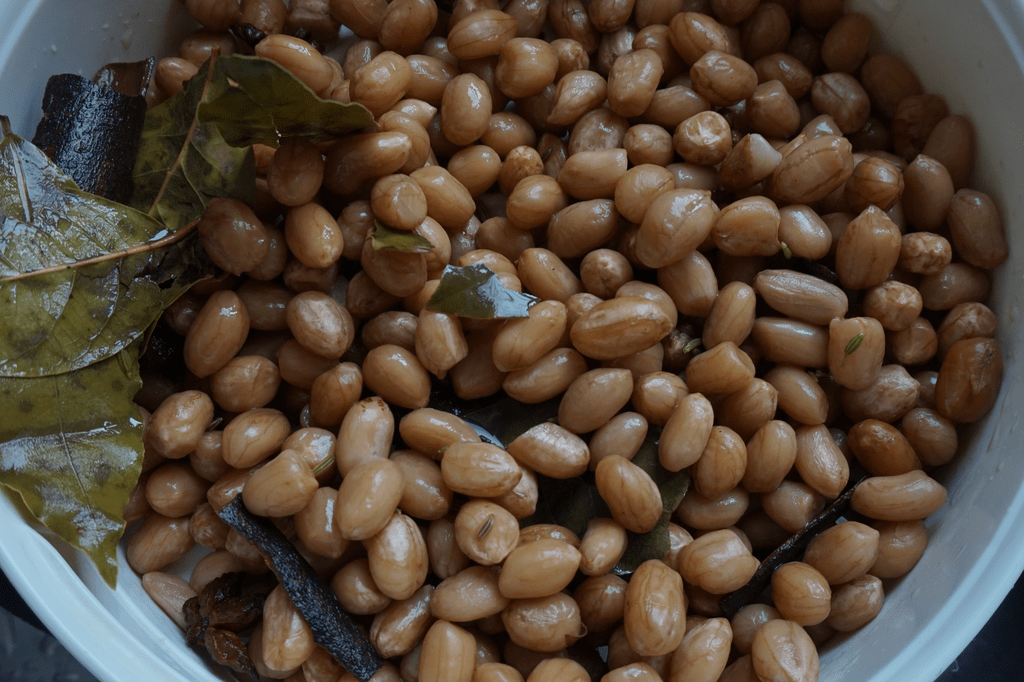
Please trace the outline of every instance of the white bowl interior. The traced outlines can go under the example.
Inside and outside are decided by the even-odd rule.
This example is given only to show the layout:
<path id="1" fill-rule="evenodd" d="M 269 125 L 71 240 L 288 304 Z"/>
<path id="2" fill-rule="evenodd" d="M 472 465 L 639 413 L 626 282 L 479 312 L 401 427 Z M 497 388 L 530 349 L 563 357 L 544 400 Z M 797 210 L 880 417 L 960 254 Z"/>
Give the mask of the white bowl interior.
<path id="1" fill-rule="evenodd" d="M 1024 541 L 1015 529 L 1024 524 L 1024 467 L 1017 431 L 1024 399 L 1024 384 L 1016 381 L 1018 351 L 1022 348 L 1020 284 L 1024 274 L 1024 249 L 1018 236 L 1024 217 L 1024 124 L 1019 114 L 1024 105 L 1024 7 L 1020 0 L 850 0 L 850 7 L 874 16 L 881 46 L 903 57 L 916 69 L 927 91 L 945 95 L 953 112 L 969 115 L 978 131 L 978 159 L 974 186 L 993 195 L 1004 214 L 1011 246 L 1010 260 L 996 274 L 992 306 L 998 317 L 1006 377 L 995 410 L 962 438 L 966 454 L 944 470 L 942 479 L 949 489 L 949 502 L 928 520 L 931 542 L 921 562 L 889 595 L 881 615 L 871 624 L 822 652 L 822 681 L 935 680 L 987 621 L 1024 569 Z M 191 682 L 220 679 L 186 644 L 178 628 L 151 602 L 121 552 L 118 590 L 109 591 L 87 559 L 27 523 L 11 494 L 0 496 L 0 566 L 43 622 L 84 665 L 105 682 L 126 682 L 143 679 Z M 72 5 L 56 0 L 0 0 L 0 16 L 10 18 L 0 36 L 0 113 L 10 117 L 14 131 L 30 139 L 37 123 L 46 79 L 56 73 L 71 72 L 90 77 L 103 63 L 172 54 L 191 26 L 180 0 L 83 0 Z M 196 557 L 185 557 L 177 566 L 186 566 Z"/>

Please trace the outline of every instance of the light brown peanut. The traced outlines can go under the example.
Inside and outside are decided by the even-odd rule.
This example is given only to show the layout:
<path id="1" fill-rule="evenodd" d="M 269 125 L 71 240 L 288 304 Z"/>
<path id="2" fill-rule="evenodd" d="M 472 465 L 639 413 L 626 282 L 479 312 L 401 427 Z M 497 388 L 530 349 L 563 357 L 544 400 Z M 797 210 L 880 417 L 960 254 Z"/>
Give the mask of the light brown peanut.
<path id="1" fill-rule="evenodd" d="M 369 570 L 374 582 L 383 593 L 394 599 L 405 599 L 411 596 L 423 583 L 429 568 L 426 545 L 421 531 L 411 518 L 400 513 L 395 513 L 383 528 L 371 538 L 365 541 L 369 564 Z"/>
<path id="2" fill-rule="evenodd" d="M 846 632 L 858 629 L 873 620 L 881 610 L 884 600 L 884 592 L 881 580 L 873 575 L 864 575 L 838 587 L 833 591 L 830 615 L 826 623 L 839 632 Z"/>
<path id="3" fill-rule="evenodd" d="M 557 593 L 548 597 L 514 600 L 501 614 L 502 621 L 511 640 L 520 646 L 536 651 L 548 653 L 559 651 L 580 639 L 586 632 L 581 620 L 579 607 L 571 597 L 562 593 Z M 559 676 L 548 678 L 539 676 L 539 666 L 528 679 L 577 679 Z"/>
<path id="4" fill-rule="evenodd" d="M 754 638 L 751 650 L 751 660 L 758 679 L 782 679 L 804 682 L 817 679 L 819 670 L 819 660 L 815 645 L 811 638 L 799 624 L 785 619 L 777 619 L 765 623 L 758 631 Z"/>
<path id="5" fill-rule="evenodd" d="M 352 406 L 343 419 L 336 442 L 335 453 L 338 471 L 344 476 L 361 463 L 373 459 L 385 459 L 390 451 L 395 426 L 394 417 L 387 403 L 379 397 L 371 397 L 358 402 Z"/>
<path id="6" fill-rule="evenodd" d="M 507 451 L 517 461 L 537 472 L 553 478 L 567 479 L 577 476 L 587 469 L 590 459 L 590 452 L 585 442 L 578 436 L 560 425 L 548 422 L 544 422 L 529 429 L 511 442 Z"/>
<path id="7" fill-rule="evenodd" d="M 352 561 L 348 563 L 335 573 L 330 584 L 331 588 L 344 608 L 350 613 L 360 615 L 367 615 L 377 613 L 384 609 L 393 600 L 388 596 L 380 591 L 373 579 L 369 568 L 369 560 L 364 557 Z"/>
<path id="8" fill-rule="evenodd" d="M 881 578 L 894 578 L 903 576 L 911 570 L 921 558 L 928 544 L 928 535 L 923 521 L 919 520 L 897 521 L 880 522 L 874 525 L 879 534 L 878 555 L 868 574 Z"/>
<path id="9" fill-rule="evenodd" d="M 193 547 L 194 541 L 189 531 L 190 521 L 188 517 L 173 519 L 155 513 L 149 515 L 128 541 L 126 554 L 128 562 L 133 569 L 141 574 L 159 570 L 183 556 Z"/>
<path id="10" fill-rule="evenodd" d="M 714 414 L 710 400 L 698 393 L 692 393 L 682 398 L 663 430 L 658 447 L 659 463 L 670 471 L 679 471 L 696 463 L 705 449 L 713 427 Z"/>
<path id="11" fill-rule="evenodd" d="M 207 301 L 190 327 L 184 343 L 184 357 L 186 366 L 197 376 L 201 378 L 209 376 L 225 365 L 242 347 L 249 330 L 249 317 L 244 305 L 236 293 L 229 290 L 221 290 L 213 294 Z"/>
<path id="12" fill-rule="evenodd" d="M 822 199 L 847 182 L 853 171 L 852 145 L 845 137 L 821 136 L 806 142 L 784 157 L 766 182 L 767 194 L 779 203 L 808 204 Z"/>
<path id="13" fill-rule="evenodd" d="M 178 459 L 188 456 L 199 444 L 213 417 L 213 403 L 207 394 L 196 390 L 188 390 L 168 396 L 151 416 L 144 429 L 144 443 L 159 454 L 170 459 Z"/>
<path id="14" fill-rule="evenodd" d="M 734 532 L 730 530 L 716 530 L 703 535 L 684 547 L 680 556 L 679 571 L 687 584 L 693 584 L 713 594 L 724 594 L 733 590 L 746 583 L 757 569 L 758 562 Z"/>
<path id="15" fill-rule="evenodd" d="M 498 582 L 499 589 L 502 595 L 510 599 L 545 597 L 556 593 L 568 586 L 580 565 L 581 551 L 564 541 L 550 538 L 544 538 L 518 547 L 511 552 L 504 561 Z"/>
<path id="16" fill-rule="evenodd" d="M 783 528 L 792 533 L 799 532 L 811 520 L 821 512 L 825 505 L 825 498 L 805 483 L 785 480 L 776 489 L 761 496 L 762 507 L 769 517 Z"/>
<path id="17" fill-rule="evenodd" d="M 744 472 L 743 485 L 748 491 L 767 493 L 777 489 L 796 460 L 798 448 L 796 433 L 790 425 L 783 421 L 773 420 L 761 427 L 752 437 L 747 445 L 747 465 Z"/>
<path id="18" fill-rule="evenodd" d="M 808 546 L 803 561 L 818 570 L 830 585 L 841 585 L 859 577 L 869 570 L 877 558 L 879 535 L 878 531 L 859 522 L 848 521 L 828 529 L 817 536 Z"/>
<path id="19" fill-rule="evenodd" d="M 754 377 L 754 367 L 750 357 L 731 341 L 724 341 L 709 350 L 694 357 L 686 367 L 686 384 L 691 391 L 709 394 L 729 394 L 741 389 Z"/>
<path id="20" fill-rule="evenodd" d="M 469 558 L 484 566 L 500 564 L 518 544 L 519 530 L 517 519 L 509 512 L 494 502 L 482 499 L 474 499 L 465 504 L 459 511 L 455 519 L 455 535 L 458 545 Z"/>
<path id="21" fill-rule="evenodd" d="M 718 680 L 726 666 L 734 636 L 730 622 L 723 618 L 711 618 L 688 630 L 679 647 L 673 652 L 671 662 L 672 679 L 691 679 L 697 682 Z"/>
<path id="22" fill-rule="evenodd" d="M 820 278 L 790 270 L 764 270 L 756 276 L 753 286 L 772 308 L 800 320 L 819 325 L 827 325 L 834 317 L 844 317 L 848 308 L 848 300 L 846 295 L 840 288 L 826 282 Z"/>
<path id="23" fill-rule="evenodd" d="M 624 612 L 624 625 L 626 636 L 631 648 L 642 656 L 657 656 L 669 654 L 679 646 L 685 634 L 685 620 L 679 617 L 685 609 L 682 579 L 678 573 L 659 560 L 653 559 L 641 564 L 631 577 L 626 589 Z"/>
<path id="24" fill-rule="evenodd" d="M 470 682 L 473 678 L 473 673 L 476 662 L 477 643 L 472 633 L 446 621 L 440 620 L 430 626 L 423 639 L 418 672 L 418 679 L 424 682 Z"/>
<path id="25" fill-rule="evenodd" d="M 429 401 L 430 383 L 429 374 L 414 352 L 392 344 L 385 344 L 369 351 L 362 367 L 364 383 L 373 391 L 389 401 L 401 406 L 416 409 L 425 407 Z"/>
<path id="26" fill-rule="evenodd" d="M 660 306 L 643 298 L 629 296 L 603 301 L 587 312 L 571 327 L 570 334 L 573 344 L 583 355 L 597 359 L 611 359 L 642 351 L 662 339 L 671 329 L 671 320 Z"/>
<path id="27" fill-rule="evenodd" d="M 250 476 L 242 491 L 243 502 L 248 510 L 255 514 L 270 517 L 279 517 L 290 516 L 302 510 L 312 499 L 318 487 L 316 479 L 302 455 L 295 450 L 286 450 L 258 469 Z"/>
<path id="28" fill-rule="evenodd" d="M 824 391 L 812 375 L 796 367 L 779 365 L 768 372 L 763 379 L 775 387 L 778 397 L 778 406 L 800 423 L 813 426 L 824 423 L 828 414 L 828 400 Z"/>
<path id="29" fill-rule="evenodd" d="M 703 190 L 675 189 L 663 193 L 653 200 L 645 214 L 637 236 L 637 256 L 647 267 L 658 268 L 677 262 L 702 243 L 710 234 L 714 221 L 715 215 L 709 192 Z"/>
<path id="30" fill-rule="evenodd" d="M 372 459 L 355 466 L 346 474 L 338 491 L 334 511 L 334 519 L 341 536 L 349 540 L 366 540 L 378 533 L 389 523 L 403 495 L 405 482 L 402 470 L 397 464 L 389 459 Z"/>
<path id="31" fill-rule="evenodd" d="M 277 585 L 267 597 L 264 607 L 261 640 L 261 657 L 264 665 L 272 671 L 286 671 L 299 667 L 312 653 L 316 646 L 311 628 L 282 586 Z"/>
<path id="32" fill-rule="evenodd" d="M 616 455 L 612 455 L 602 460 L 596 467 L 595 478 L 599 494 L 608 505 L 615 520 L 627 529 L 640 533 L 647 532 L 656 525 L 662 514 L 662 502 L 660 492 L 648 473 L 626 459 Z"/>
<path id="33" fill-rule="evenodd" d="M 409 653 L 421 640 L 434 621 L 431 610 L 433 586 L 425 585 L 407 599 L 394 601 L 375 615 L 369 631 L 369 639 L 380 654 L 387 657 L 399 656 Z"/>
<path id="34" fill-rule="evenodd" d="M 829 326 L 829 341 L 828 352 L 829 368 L 836 381 L 841 385 L 854 390 L 863 390 L 873 383 L 881 368 L 885 353 L 885 334 L 881 323 L 871 317 L 856 317 L 847 319 L 833 319 Z"/>
<path id="35" fill-rule="evenodd" d="M 941 415 L 953 421 L 962 422 L 976 421 L 988 412 L 994 404 L 1002 383 L 1003 367 L 1001 353 L 997 342 L 993 339 L 977 338 L 959 340 L 951 346 L 940 369 L 935 391 L 936 408 Z"/>
<path id="36" fill-rule="evenodd" d="M 870 474 L 876 476 L 889 476 L 903 474 L 921 468 L 921 463 L 907 439 L 894 426 L 875 419 L 867 419 L 853 425 L 848 431 L 848 443 L 855 456 Z"/>
<path id="37" fill-rule="evenodd" d="M 624 369 L 605 368 L 592 370 L 576 378 L 568 388 L 559 405 L 558 424 L 572 433 L 586 433 L 594 430 L 604 424 L 622 408 L 629 400 L 634 388 L 633 378 L 629 371 Z"/>
<path id="38" fill-rule="evenodd" d="M 828 356 L 829 334 L 823 327 L 789 318 L 773 317 L 759 317 L 754 321 L 750 335 L 765 359 L 781 364 L 802 365 L 808 367 L 823 367 L 828 365 Z"/>
<path id="39" fill-rule="evenodd" d="M 898 260 L 902 244 L 900 230 L 880 208 L 869 206 L 845 227 L 838 241 L 836 249 L 836 273 L 844 287 L 855 289 L 867 288 L 882 284 L 890 275 Z"/>
<path id="40" fill-rule="evenodd" d="M 834 499 L 839 496 L 847 484 L 850 474 L 849 464 L 827 428 L 823 425 L 799 427 L 796 431 L 796 439 L 797 447 L 795 465 L 803 481 L 827 498 Z"/>
<path id="41" fill-rule="evenodd" d="M 937 510 L 945 501 L 947 496 L 945 488 L 920 470 L 914 470 L 903 474 L 887 476 L 875 476 L 867 479 L 858 486 L 851 499 L 851 508 L 864 515 L 882 521 L 909 521 L 923 518 Z"/>
<path id="42" fill-rule="evenodd" d="M 920 460 L 921 464 L 928 467 L 939 466 L 948 462 L 956 455 L 958 444 L 958 436 L 954 424 L 933 410 L 923 407 L 918 407 L 907 413 L 901 421 L 900 430 Z"/>

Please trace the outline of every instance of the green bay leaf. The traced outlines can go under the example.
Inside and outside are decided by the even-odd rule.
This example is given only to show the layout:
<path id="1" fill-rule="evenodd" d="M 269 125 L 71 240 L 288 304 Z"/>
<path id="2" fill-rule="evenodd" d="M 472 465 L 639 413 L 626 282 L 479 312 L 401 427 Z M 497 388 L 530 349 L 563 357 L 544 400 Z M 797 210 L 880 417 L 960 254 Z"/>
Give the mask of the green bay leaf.
<path id="1" fill-rule="evenodd" d="M 0 283 L 0 314 L 7 323 L 0 328 L 0 376 L 17 377 L 47 376 L 71 371 L 112 356 L 136 340 L 173 300 L 202 274 L 202 262 L 194 235 L 168 246 L 80 266 L 83 261 L 103 258 L 165 238 L 168 230 L 144 213 L 79 190 L 76 185 L 32 144 L 16 136 L 7 134 L 0 143 L 0 279 L 57 267 L 64 268 Z"/>
<path id="2" fill-rule="evenodd" d="M 176 231 L 201 216 L 210 200 L 220 197 L 235 198 L 251 205 L 254 197 L 255 175 L 255 161 L 251 147 L 233 147 L 226 142 L 215 124 L 200 121 L 198 109 L 205 100 L 228 87 L 223 69 L 217 66 L 227 57 L 206 62 L 181 91 L 148 112 L 139 145 L 133 177 L 134 189 L 130 205 L 156 218 L 171 231 Z"/>
<path id="3" fill-rule="evenodd" d="M 687 471 L 671 472 L 660 465 L 657 452 L 661 428 L 654 428 L 649 430 L 644 442 L 631 461 L 647 473 L 658 487 L 663 502 L 663 513 L 655 527 L 646 533 L 641 534 L 628 532 L 627 549 L 614 570 L 620 575 L 631 573 L 645 561 L 652 559 L 661 559 L 668 552 L 670 544 L 668 526 L 671 516 L 689 488 L 690 478 Z"/>
<path id="4" fill-rule="evenodd" d="M 376 220 L 371 240 L 372 248 L 377 251 L 382 249 L 410 253 L 427 253 L 433 249 L 433 244 L 426 238 L 412 231 L 393 230 Z"/>
<path id="5" fill-rule="evenodd" d="M 141 472 L 143 422 L 132 397 L 141 385 L 138 370 L 138 345 L 134 344 L 114 356 L 80 370 L 43 378 L 0 378 L 0 411 L 5 416 L 0 422 L 0 483 L 16 491 L 36 518 L 65 541 L 85 552 L 96 564 L 102 577 L 113 588 L 117 571 L 116 546 L 125 526 L 122 511 Z"/>
<path id="6" fill-rule="evenodd" d="M 233 146 L 245 146 L 260 143 L 275 147 L 285 138 L 300 137 L 315 143 L 329 142 L 373 123 L 372 114 L 362 104 L 338 102 L 321 98 L 279 64 L 264 58 L 234 54 L 216 59 L 217 73 L 207 95 L 199 106 L 199 118 L 205 124 L 216 126 L 227 143 Z"/>
<path id="7" fill-rule="evenodd" d="M 494 272 L 481 263 L 465 266 L 445 266 L 439 285 L 426 305 L 428 310 L 476 319 L 511 318 L 527 317 L 531 306 L 538 301 L 536 297 L 507 289 L 502 284 Z"/>
<path id="8" fill-rule="evenodd" d="M 465 420 L 484 429 L 491 439 L 497 439 L 497 444 L 505 449 L 511 442 L 531 428 L 543 422 L 556 421 L 561 398 L 557 397 L 539 403 L 527 404 L 505 396 L 482 408 L 461 415 Z"/>

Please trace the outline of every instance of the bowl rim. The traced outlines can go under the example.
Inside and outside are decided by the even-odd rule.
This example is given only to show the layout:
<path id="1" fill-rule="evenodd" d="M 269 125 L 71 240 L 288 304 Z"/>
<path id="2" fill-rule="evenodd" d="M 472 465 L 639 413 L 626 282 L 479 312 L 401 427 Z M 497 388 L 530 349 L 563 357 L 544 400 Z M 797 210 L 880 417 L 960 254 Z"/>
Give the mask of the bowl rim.
<path id="1" fill-rule="evenodd" d="M 42 527 L 27 518 L 10 491 L 0 504 L 0 568 L 51 633 L 92 673 L 102 680 L 137 679 L 159 679 L 174 682 L 190 682 L 213 674 L 198 658 L 170 662 L 139 639 L 128 624 L 117 619 L 91 590 L 81 575 L 93 570 L 90 564 L 84 567 L 73 549 L 56 547 Z M 941 608 L 915 636 L 913 643 L 927 641 L 931 646 L 924 656 L 922 646 L 909 646 L 879 671 L 878 679 L 933 680 L 942 673 L 984 626 L 1024 571 L 1024 542 L 1005 542 L 1024 522 L 1024 487 L 1020 488 L 1005 509 L 988 545 Z M 0 38 L 0 66 L 7 62 L 20 35 L 46 0 L 0 0 L 0 16 L 15 17 Z M 996 0 L 977 0 L 993 15 L 1010 19 L 1003 33 L 1024 73 L 1024 62 L 1020 47 L 1024 33 L 1024 0 L 996 4 Z M 124 589 L 138 577 L 124 575 L 130 570 L 119 548 L 121 569 L 117 589 Z M 993 420 L 1011 379 L 1009 375 L 993 413 Z M 900 0 L 876 0 L 880 5 Z M 110 634 L 114 633 L 116 644 L 112 648 Z"/>

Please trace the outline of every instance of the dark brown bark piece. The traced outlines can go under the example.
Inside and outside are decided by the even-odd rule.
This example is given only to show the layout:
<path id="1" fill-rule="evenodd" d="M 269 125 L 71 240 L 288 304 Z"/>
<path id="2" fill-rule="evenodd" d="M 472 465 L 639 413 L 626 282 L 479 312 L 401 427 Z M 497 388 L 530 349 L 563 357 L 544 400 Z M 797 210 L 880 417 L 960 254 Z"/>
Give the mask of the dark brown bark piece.
<path id="1" fill-rule="evenodd" d="M 145 94 L 153 59 L 133 65 L 124 64 L 108 65 L 96 75 L 103 85 L 95 83 L 75 74 L 53 75 L 47 82 L 42 107 L 44 113 L 32 140 L 57 166 L 70 175 L 82 190 L 122 203 L 127 203 L 132 195 L 132 177 L 138 144 L 147 111 Z"/>
<path id="2" fill-rule="evenodd" d="M 382 667 L 383 662 L 372 645 L 342 609 L 335 595 L 282 532 L 270 522 L 247 512 L 239 496 L 221 510 L 219 516 L 256 546 L 312 630 L 315 642 L 326 649 L 350 673 L 365 682 Z"/>
<path id="3" fill-rule="evenodd" d="M 785 563 L 801 560 L 808 545 L 818 534 L 831 527 L 849 511 L 852 494 L 856 487 L 866 477 L 861 477 L 854 482 L 830 505 L 818 516 L 807 524 L 802 530 L 794 535 L 765 559 L 749 582 L 744 586 L 720 599 L 719 606 L 726 618 L 731 618 L 743 607 L 751 603 L 769 586 L 774 570 Z"/>

